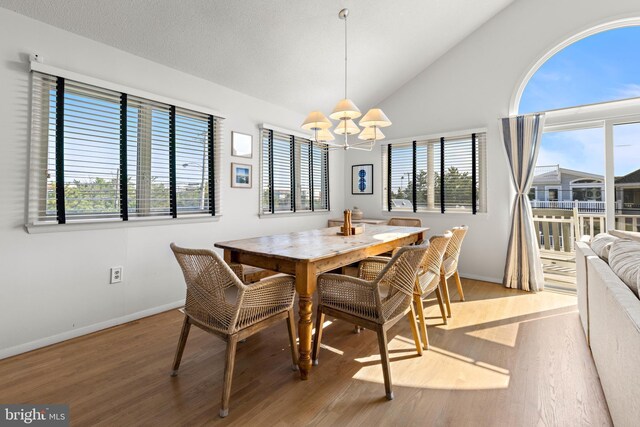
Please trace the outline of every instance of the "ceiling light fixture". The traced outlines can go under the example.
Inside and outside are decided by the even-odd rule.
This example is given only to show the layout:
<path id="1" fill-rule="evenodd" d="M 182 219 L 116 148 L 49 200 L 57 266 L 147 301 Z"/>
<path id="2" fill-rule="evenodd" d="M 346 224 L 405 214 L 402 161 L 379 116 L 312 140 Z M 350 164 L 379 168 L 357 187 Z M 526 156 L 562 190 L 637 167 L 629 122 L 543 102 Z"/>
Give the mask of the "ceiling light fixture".
<path id="1" fill-rule="evenodd" d="M 350 11 L 345 8 L 340 11 L 338 15 L 345 22 L 345 55 L 344 98 L 338 103 L 329 117 L 339 122 L 334 129 L 335 134 L 345 135 L 343 142 L 333 142 L 335 139 L 329 129 L 332 125 L 331 121 L 320 111 L 314 111 L 310 113 L 302 125 L 302 129 L 314 131 L 313 141 L 323 143 L 325 149 L 356 149 L 368 151 L 372 150 L 376 141 L 383 139 L 384 135 L 379 128 L 390 126 L 392 123 L 381 109 L 377 108 L 370 109 L 359 122 L 360 126 L 365 127 L 362 131 L 354 121 L 362 115 L 359 109 L 347 95 L 348 80 L 347 20 Z M 349 143 L 348 136 L 357 134 L 361 142 Z"/>

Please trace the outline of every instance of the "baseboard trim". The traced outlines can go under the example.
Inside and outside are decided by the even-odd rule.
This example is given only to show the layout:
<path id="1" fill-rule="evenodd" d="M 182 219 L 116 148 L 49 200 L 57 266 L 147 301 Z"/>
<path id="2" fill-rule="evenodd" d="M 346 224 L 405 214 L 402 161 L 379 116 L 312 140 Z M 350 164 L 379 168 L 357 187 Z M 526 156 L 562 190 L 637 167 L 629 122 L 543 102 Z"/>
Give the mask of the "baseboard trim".
<path id="1" fill-rule="evenodd" d="M 483 281 L 500 284 L 503 282 L 501 278 L 490 277 L 486 276 L 471 274 L 460 272 L 460 276 L 463 278 L 467 278 L 470 279 Z"/>
<path id="2" fill-rule="evenodd" d="M 99 331 L 163 312 L 183 306 L 186 300 L 182 299 L 174 302 L 144 310 L 102 322 L 64 332 L 48 337 L 21 344 L 5 349 L 0 349 L 0 360 L 58 343 L 74 338 Z"/>

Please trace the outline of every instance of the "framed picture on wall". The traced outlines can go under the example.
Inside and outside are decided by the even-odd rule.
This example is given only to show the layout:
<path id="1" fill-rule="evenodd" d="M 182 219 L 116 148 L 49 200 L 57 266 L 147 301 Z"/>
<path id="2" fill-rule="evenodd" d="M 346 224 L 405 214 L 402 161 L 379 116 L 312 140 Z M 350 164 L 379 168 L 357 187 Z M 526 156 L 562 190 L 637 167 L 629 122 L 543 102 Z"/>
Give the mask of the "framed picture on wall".
<path id="1" fill-rule="evenodd" d="M 232 131 L 232 156 L 248 158 L 252 158 L 252 135 L 242 133 L 238 132 Z"/>
<path id="2" fill-rule="evenodd" d="M 252 165 L 246 164 L 231 163 L 231 187 L 238 188 L 252 188 Z"/>
<path id="3" fill-rule="evenodd" d="M 352 165 L 352 195 L 373 195 L 373 164 L 363 164 L 359 165 Z"/>

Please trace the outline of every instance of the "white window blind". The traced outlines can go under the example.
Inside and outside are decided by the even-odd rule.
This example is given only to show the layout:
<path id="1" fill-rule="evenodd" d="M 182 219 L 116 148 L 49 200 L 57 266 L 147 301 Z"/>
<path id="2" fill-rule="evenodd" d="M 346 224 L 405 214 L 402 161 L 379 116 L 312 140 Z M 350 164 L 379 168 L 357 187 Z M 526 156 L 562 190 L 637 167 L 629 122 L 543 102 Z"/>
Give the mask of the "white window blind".
<path id="1" fill-rule="evenodd" d="M 317 144 L 307 139 L 268 129 L 262 129 L 262 160 L 261 209 L 263 213 L 299 212 L 329 210 L 329 194 L 328 153 Z"/>
<path id="2" fill-rule="evenodd" d="M 219 207 L 219 191 L 216 185 L 222 119 L 209 115 L 63 78 L 34 71 L 32 75 L 32 129 L 29 219 L 31 223 L 65 223 L 104 219 L 125 221 L 146 217 L 177 217 L 195 213 L 214 215 Z"/>
<path id="3" fill-rule="evenodd" d="M 391 144 L 382 147 L 382 155 L 384 182 L 383 204 L 385 210 L 445 212 L 486 212 L 486 133 L 475 133 L 467 135 Z"/>

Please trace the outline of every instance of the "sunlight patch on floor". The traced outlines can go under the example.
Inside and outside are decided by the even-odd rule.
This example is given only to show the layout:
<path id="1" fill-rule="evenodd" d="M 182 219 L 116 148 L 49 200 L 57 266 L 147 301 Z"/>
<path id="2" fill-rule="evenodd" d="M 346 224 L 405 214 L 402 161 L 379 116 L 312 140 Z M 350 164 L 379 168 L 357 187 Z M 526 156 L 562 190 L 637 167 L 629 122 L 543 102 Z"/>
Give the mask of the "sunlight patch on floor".
<path id="1" fill-rule="evenodd" d="M 519 327 L 519 322 L 509 324 L 483 328 L 467 332 L 466 335 L 485 340 L 506 346 L 515 347 L 517 339 Z"/>
<path id="2" fill-rule="evenodd" d="M 510 374 L 508 370 L 480 361 L 476 361 L 468 357 L 452 353 L 446 350 L 433 346 L 420 357 L 415 353 L 415 347 L 407 345 L 408 338 L 397 336 L 389 343 L 390 355 L 391 373 L 394 386 L 450 390 L 468 390 L 501 389 L 509 388 Z M 363 365 L 353 377 L 353 379 L 381 384 L 384 383 L 379 353 L 356 359 L 355 360 Z M 425 369 L 425 363 L 432 367 L 442 366 L 442 369 Z M 456 372 L 456 376 L 451 376 L 450 372 Z"/>

